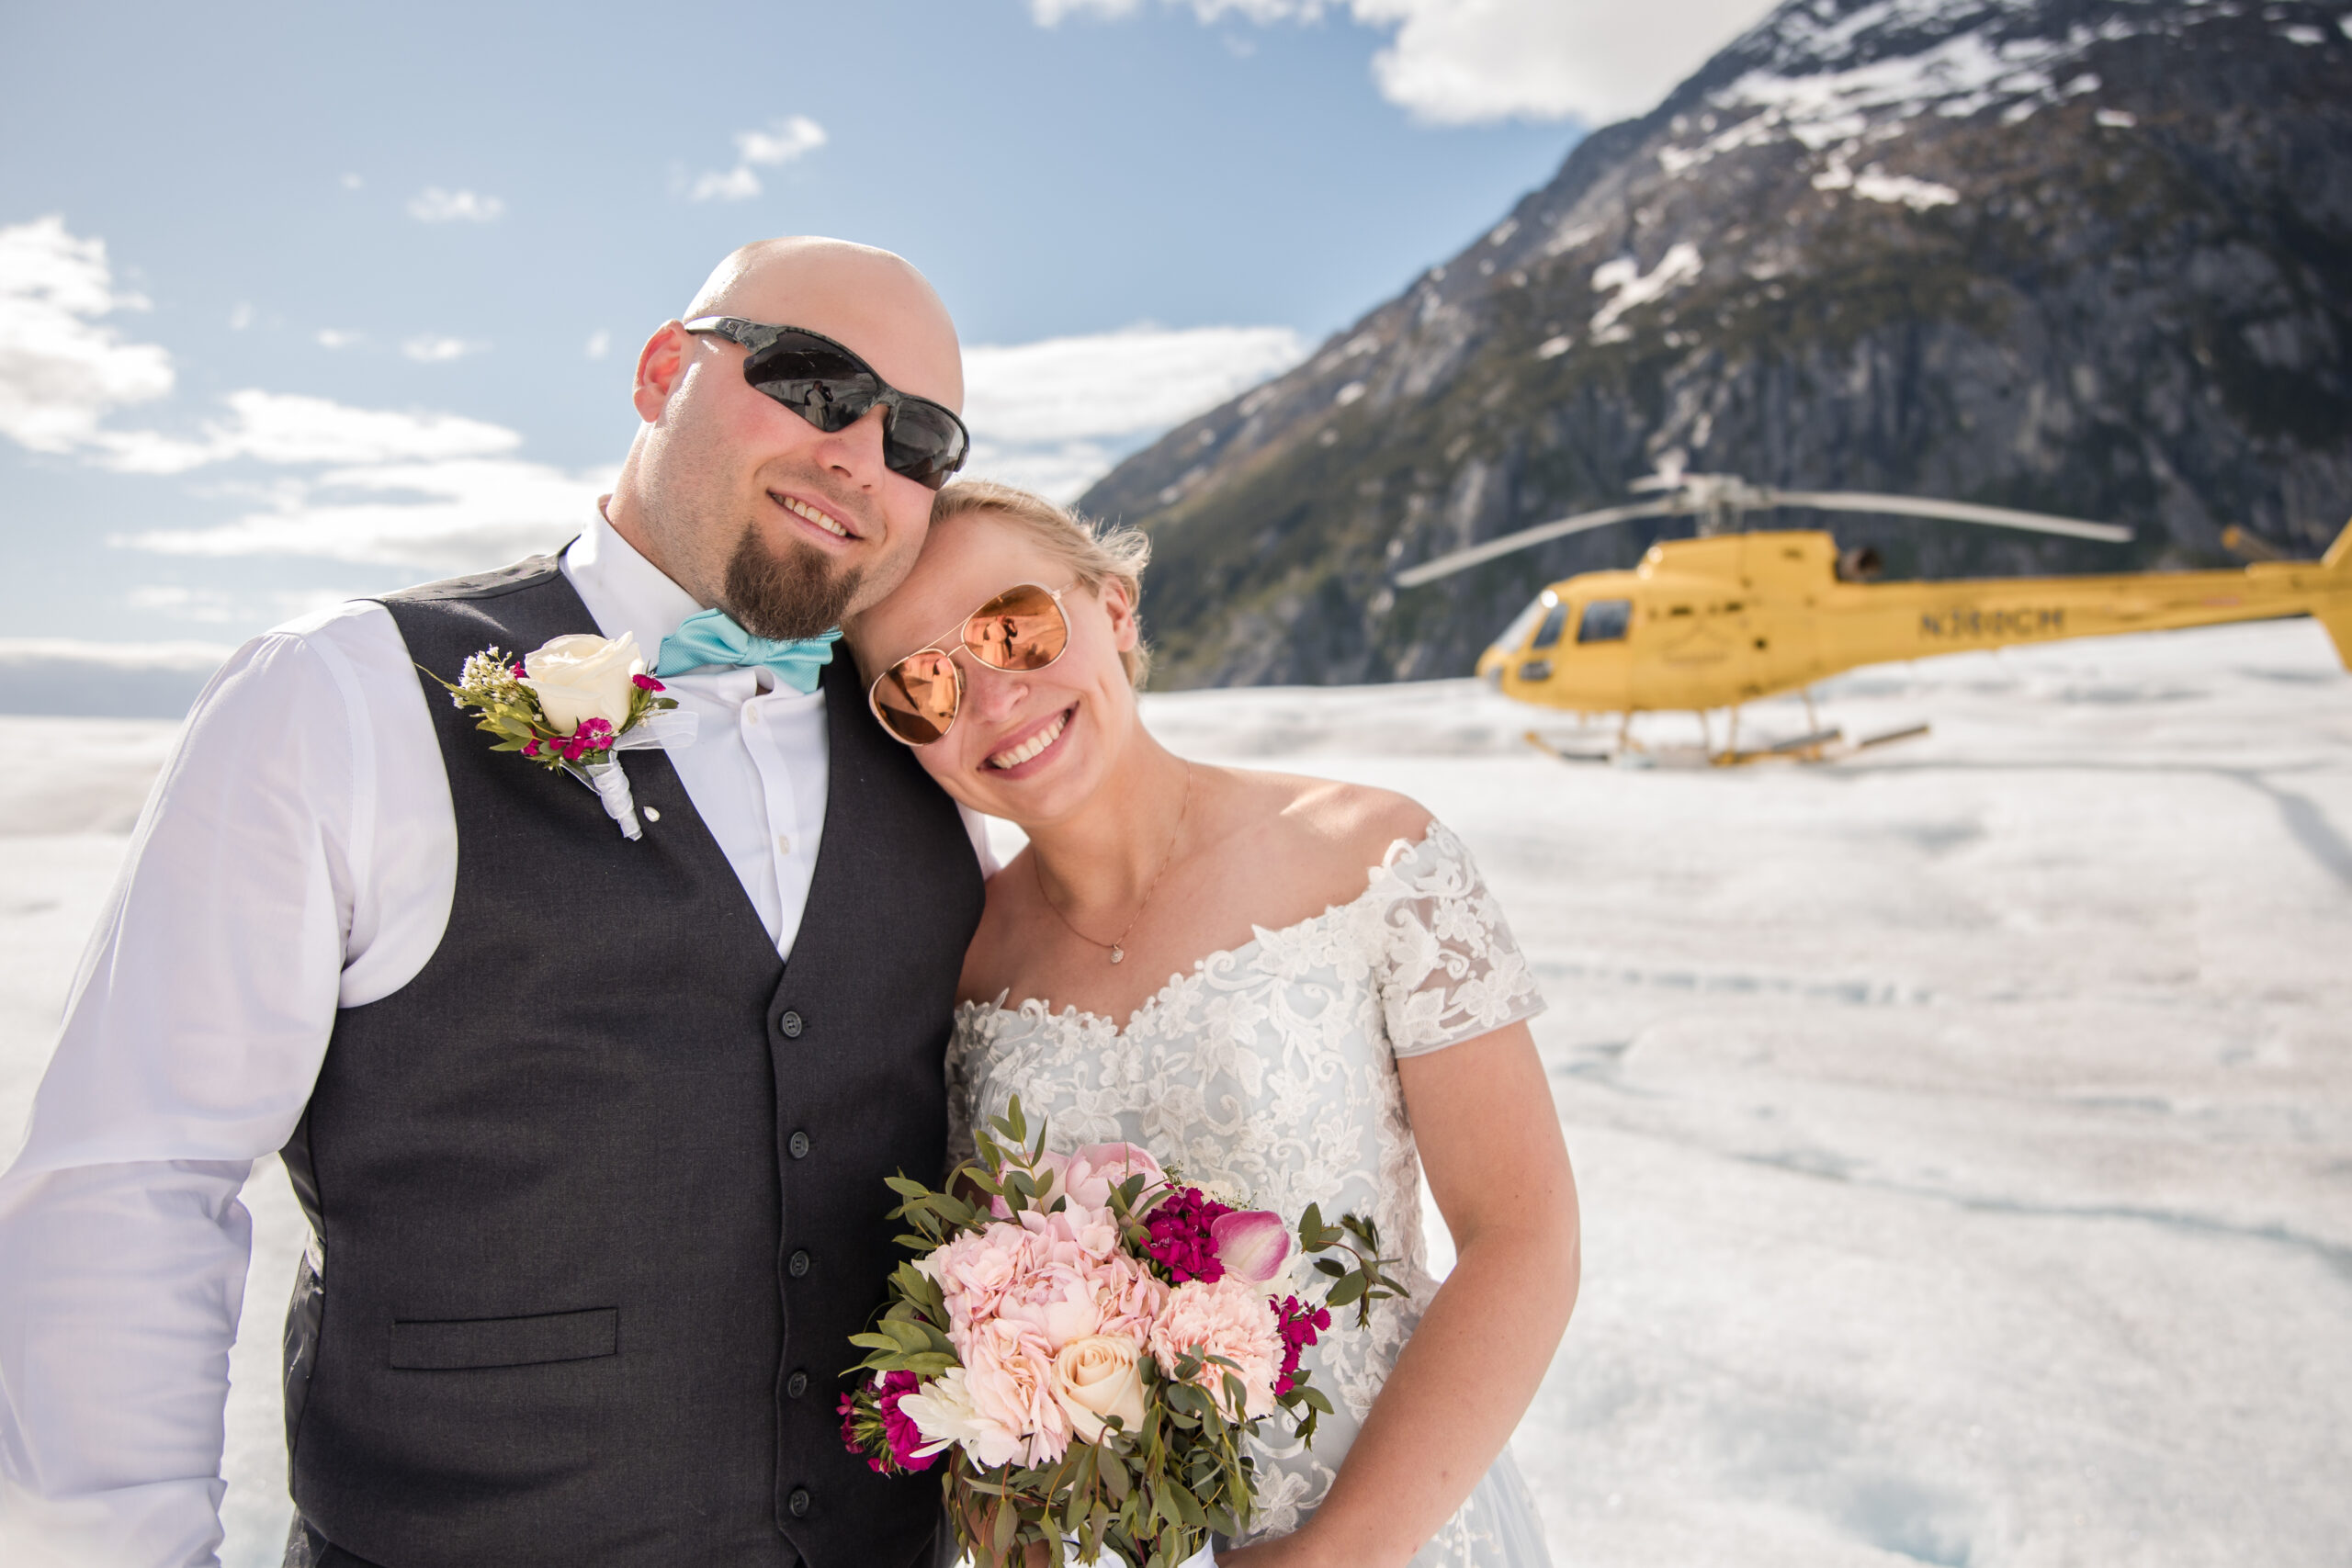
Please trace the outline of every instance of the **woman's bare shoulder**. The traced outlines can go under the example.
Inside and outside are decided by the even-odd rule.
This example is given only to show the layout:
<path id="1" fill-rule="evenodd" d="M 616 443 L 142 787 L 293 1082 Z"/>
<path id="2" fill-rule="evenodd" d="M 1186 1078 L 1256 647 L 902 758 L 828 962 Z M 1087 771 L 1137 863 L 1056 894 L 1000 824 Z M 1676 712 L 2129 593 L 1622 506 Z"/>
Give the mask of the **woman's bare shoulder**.
<path id="1" fill-rule="evenodd" d="M 1381 863 L 1398 839 L 1416 843 L 1427 834 L 1433 815 L 1410 796 L 1374 786 L 1298 775 L 1254 772 L 1247 775 L 1261 835 L 1301 872 L 1355 896 L 1368 869 Z"/>

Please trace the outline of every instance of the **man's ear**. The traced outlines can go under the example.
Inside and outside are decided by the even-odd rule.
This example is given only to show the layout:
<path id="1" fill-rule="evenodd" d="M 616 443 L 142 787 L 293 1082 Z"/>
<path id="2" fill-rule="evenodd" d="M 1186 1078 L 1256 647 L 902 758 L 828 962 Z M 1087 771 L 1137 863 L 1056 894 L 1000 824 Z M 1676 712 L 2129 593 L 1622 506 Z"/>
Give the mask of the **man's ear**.
<path id="1" fill-rule="evenodd" d="M 669 399 L 684 378 L 693 341 L 678 320 L 666 321 L 645 344 L 637 361 L 633 402 L 642 420 L 649 423 L 657 423 Z"/>

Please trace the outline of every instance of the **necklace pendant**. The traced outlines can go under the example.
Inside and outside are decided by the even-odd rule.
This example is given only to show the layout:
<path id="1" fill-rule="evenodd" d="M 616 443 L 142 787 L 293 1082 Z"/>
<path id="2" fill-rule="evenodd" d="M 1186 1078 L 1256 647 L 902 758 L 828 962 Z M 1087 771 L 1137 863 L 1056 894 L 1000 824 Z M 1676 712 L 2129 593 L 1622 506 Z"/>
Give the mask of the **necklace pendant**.
<path id="1" fill-rule="evenodd" d="M 1113 944 L 1110 949 L 1110 962 L 1114 964 L 1122 963 L 1124 958 L 1124 948 L 1117 944 Z"/>

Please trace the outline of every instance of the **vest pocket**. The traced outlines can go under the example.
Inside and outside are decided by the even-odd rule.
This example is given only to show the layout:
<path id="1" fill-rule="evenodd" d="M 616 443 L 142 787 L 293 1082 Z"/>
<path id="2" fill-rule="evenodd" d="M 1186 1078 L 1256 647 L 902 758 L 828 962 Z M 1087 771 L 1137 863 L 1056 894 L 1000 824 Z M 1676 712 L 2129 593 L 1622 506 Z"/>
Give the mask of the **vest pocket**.
<path id="1" fill-rule="evenodd" d="M 617 1309 L 594 1309 L 508 1318 L 429 1321 L 394 1321 L 390 1325 L 390 1365 L 394 1370 L 464 1370 L 517 1366 L 615 1356 L 617 1349 Z"/>

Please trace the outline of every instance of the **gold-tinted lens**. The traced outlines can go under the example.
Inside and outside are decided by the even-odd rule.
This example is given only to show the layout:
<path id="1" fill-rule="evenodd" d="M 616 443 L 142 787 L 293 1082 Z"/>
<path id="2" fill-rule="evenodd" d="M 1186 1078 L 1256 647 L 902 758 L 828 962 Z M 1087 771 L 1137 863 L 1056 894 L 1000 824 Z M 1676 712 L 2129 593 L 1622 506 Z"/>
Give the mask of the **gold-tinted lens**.
<path id="1" fill-rule="evenodd" d="M 998 670 L 1027 672 L 1044 668 L 1057 660 L 1066 649 L 1069 631 L 1058 603 L 1047 590 L 1034 584 L 1022 584 L 1006 591 L 975 612 L 965 626 L 964 640 L 976 658 Z"/>
<path id="2" fill-rule="evenodd" d="M 870 694 L 870 703 L 877 717 L 893 735 L 911 745 L 926 745 L 945 735 L 956 716 L 960 701 L 961 675 L 949 656 L 926 649 L 899 660 L 877 680 Z"/>

